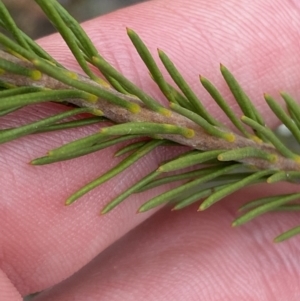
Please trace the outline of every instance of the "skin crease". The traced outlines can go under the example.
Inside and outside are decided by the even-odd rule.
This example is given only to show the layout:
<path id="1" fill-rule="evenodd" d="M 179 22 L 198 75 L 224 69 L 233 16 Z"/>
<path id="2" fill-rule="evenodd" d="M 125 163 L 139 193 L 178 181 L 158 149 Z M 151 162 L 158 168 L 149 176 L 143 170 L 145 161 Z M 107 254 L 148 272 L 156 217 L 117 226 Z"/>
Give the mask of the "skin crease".
<path id="1" fill-rule="evenodd" d="M 240 204 L 259 196 L 297 191 L 298 187 L 290 185 L 264 185 L 244 189 L 204 212 L 198 213 L 195 206 L 177 213 L 171 212 L 168 207 L 156 213 L 135 214 L 138 206 L 151 196 L 166 189 L 162 188 L 132 197 L 106 216 L 99 217 L 98 212 L 108 201 L 161 162 L 179 153 L 183 148 L 159 148 L 125 173 L 89 193 L 73 206 L 65 208 L 62 203 L 72 192 L 114 165 L 118 160 L 111 159 L 114 148 L 71 161 L 34 168 L 27 163 L 34 158 L 44 155 L 49 149 L 95 131 L 97 126 L 60 133 L 52 133 L 28 137 L 0 146 L 0 200 L 0 293 L 1 301 L 19 301 L 22 296 L 41 290 L 48 289 L 34 300 L 40 301 L 61 300 L 200 300 L 208 301 L 229 300 L 300 300 L 299 236 L 278 245 L 271 244 L 272 238 L 281 232 L 299 223 L 299 215 L 292 213 L 269 214 L 237 229 L 231 229 L 230 225 Z M 138 5 L 85 23 L 84 27 L 102 54 L 130 79 L 159 99 L 163 98 L 153 83 L 125 33 L 125 26 L 135 29 L 154 54 L 157 47 L 165 50 L 210 111 L 217 115 L 219 111 L 197 81 L 200 72 L 218 86 L 229 102 L 234 103 L 218 71 L 220 61 L 231 70 L 265 117 L 269 126 L 276 126 L 276 121 L 261 96 L 265 91 L 278 98 L 278 91 L 284 89 L 297 99 L 300 95 L 299 83 L 300 73 L 299 41 L 300 13 L 294 2 L 286 0 L 222 1 L 179 1 L 157 0 Z M 19 111 L 0 122 L 6 126 L 23 123 L 64 110 L 60 105 L 47 104 Z M 50 36 L 39 42 L 59 60 L 74 70 L 79 70 L 59 36 Z"/>

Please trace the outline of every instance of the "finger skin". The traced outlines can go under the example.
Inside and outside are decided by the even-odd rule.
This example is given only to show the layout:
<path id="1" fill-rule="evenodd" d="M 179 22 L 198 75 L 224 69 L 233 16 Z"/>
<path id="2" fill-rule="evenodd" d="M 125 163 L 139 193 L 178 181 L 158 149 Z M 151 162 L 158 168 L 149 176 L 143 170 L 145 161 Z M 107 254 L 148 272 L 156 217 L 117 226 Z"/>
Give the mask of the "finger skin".
<path id="1" fill-rule="evenodd" d="M 112 158 L 113 149 L 68 162 L 39 167 L 30 166 L 28 162 L 38 156 L 43 156 L 48 150 L 98 129 L 94 127 L 25 138 L 1 146 L 0 175 L 1 198 L 0 211 L 0 226 L 3 230 L 0 234 L 0 266 L 22 295 L 42 290 L 59 282 L 73 274 L 103 250 L 154 213 L 135 215 L 136 210 L 141 203 L 160 190 L 133 197 L 110 214 L 99 219 L 98 213 L 104 204 L 146 173 L 156 168 L 159 162 L 175 155 L 175 151 L 168 149 L 159 149 L 121 176 L 92 191 L 68 209 L 63 206 L 64 201 L 70 194 L 114 165 L 118 160 Z M 216 84 L 236 109 L 231 97 L 218 71 L 219 63 L 223 63 L 232 71 L 258 107 L 265 113 L 268 124 L 275 125 L 275 120 L 262 99 L 263 91 L 277 96 L 278 90 L 285 89 L 297 98 L 299 94 L 299 12 L 291 1 L 223 1 L 175 1 L 166 1 L 149 2 L 88 22 L 84 26 L 103 55 L 127 76 L 144 89 L 159 99 L 163 99 L 149 77 L 146 70 L 125 34 L 126 25 L 137 31 L 154 54 L 158 46 L 167 52 L 210 111 L 224 119 L 198 82 L 198 73 L 204 74 Z M 45 105 L 25 109 L 4 119 L 3 125 L 25 122 L 62 111 L 59 105 Z M 72 69 L 79 70 L 63 42 L 57 36 L 43 39 L 40 43 L 57 58 Z"/>
<path id="2" fill-rule="evenodd" d="M 41 294 L 35 301 L 45 301 L 98 300 L 105 301 L 132 300 L 163 301 L 174 300 L 183 301 L 187 300 L 220 301 L 240 300 L 245 301 L 278 301 L 282 300 L 297 301 L 300 295 L 299 276 L 299 264 L 300 260 L 299 245 L 296 238 L 288 244 L 274 245 L 270 240 L 281 231 L 297 222 L 297 214 L 288 217 L 281 214 L 269 215 L 258 219 L 234 231 L 228 226 L 236 214 L 237 206 L 241 198 L 251 199 L 254 193 L 248 189 L 242 193 L 237 193 L 233 197 L 225 199 L 223 206 L 216 205 L 214 209 L 198 213 L 195 206 L 180 212 L 171 212 L 168 207 L 153 216 L 144 223 L 101 254 L 79 272 L 56 287 Z"/>
<path id="3" fill-rule="evenodd" d="M 2 270 L 0 270 L 0 300 L 3 301 L 21 301 L 23 300 L 20 294 Z"/>

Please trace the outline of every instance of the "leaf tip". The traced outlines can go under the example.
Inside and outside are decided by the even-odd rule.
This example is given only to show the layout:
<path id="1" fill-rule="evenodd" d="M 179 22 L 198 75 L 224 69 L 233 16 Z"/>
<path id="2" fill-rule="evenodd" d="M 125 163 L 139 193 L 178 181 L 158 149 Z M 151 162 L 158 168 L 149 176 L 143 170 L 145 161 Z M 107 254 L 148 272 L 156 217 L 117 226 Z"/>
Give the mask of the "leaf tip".
<path id="1" fill-rule="evenodd" d="M 228 69 L 225 67 L 226 66 L 221 63 L 220 64 L 220 68 L 221 72 L 224 71 L 225 71 Z"/>
<path id="2" fill-rule="evenodd" d="M 136 35 L 135 31 L 132 29 L 128 27 L 126 27 L 126 31 L 128 35 L 128 36 L 135 35 Z"/>
<path id="3" fill-rule="evenodd" d="M 67 206 L 71 205 L 73 202 L 74 201 L 70 198 L 69 198 L 65 201 L 64 205 Z"/>
<path id="4" fill-rule="evenodd" d="M 236 220 L 232 222 L 231 225 L 233 227 L 237 227 L 238 226 L 238 222 L 237 224 Z"/>
<path id="5" fill-rule="evenodd" d="M 100 216 L 102 216 L 108 213 L 111 209 L 108 208 L 108 206 L 105 206 L 99 213 Z"/>
<path id="6" fill-rule="evenodd" d="M 203 203 L 202 203 L 197 210 L 197 212 L 199 212 L 203 211 L 207 208 L 209 207 L 207 206 Z"/>

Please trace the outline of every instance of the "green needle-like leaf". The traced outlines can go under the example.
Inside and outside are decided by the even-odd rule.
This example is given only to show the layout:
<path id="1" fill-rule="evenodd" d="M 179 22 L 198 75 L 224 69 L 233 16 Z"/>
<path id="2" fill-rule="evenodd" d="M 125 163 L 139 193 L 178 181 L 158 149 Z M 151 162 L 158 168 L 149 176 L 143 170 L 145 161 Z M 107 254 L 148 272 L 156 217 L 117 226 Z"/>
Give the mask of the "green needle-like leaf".
<path id="1" fill-rule="evenodd" d="M 118 157 L 133 151 L 139 148 L 147 143 L 147 141 L 138 141 L 140 142 L 136 142 L 132 143 L 129 145 L 125 147 L 124 147 L 118 151 L 113 155 L 116 157 Z"/>
<path id="2" fill-rule="evenodd" d="M 91 182 L 76 192 L 66 200 L 66 205 L 69 205 L 88 192 L 103 183 L 120 173 L 136 162 L 138 160 L 143 157 L 150 152 L 155 148 L 158 146 L 163 144 L 165 142 L 162 140 L 152 140 L 145 145 L 140 148 L 117 165 L 109 171 L 97 179 Z"/>
<path id="3" fill-rule="evenodd" d="M 76 42 L 76 38 L 73 33 L 64 22 L 57 10 L 55 4 L 56 1 L 50 0 L 35 0 L 49 17 L 52 22 L 57 28 L 72 52 L 77 61 L 85 73 L 91 78 L 97 80 L 98 78 L 91 70 L 88 66 L 86 61 L 83 55 Z"/>
<path id="4" fill-rule="evenodd" d="M 220 150 L 214 150 L 216 151 L 212 151 L 202 152 L 196 151 L 186 154 L 188 155 L 180 156 L 179 158 L 171 160 L 171 161 L 164 164 L 159 167 L 159 170 L 163 172 L 168 172 L 177 170 L 192 166 L 209 161 L 210 160 L 217 158 L 218 155 L 224 151 Z"/>
<path id="5" fill-rule="evenodd" d="M 132 186 L 116 198 L 114 199 L 110 202 L 101 210 L 101 214 L 105 214 L 112 210 L 114 208 L 132 194 L 140 190 L 141 188 L 152 180 L 156 178 L 160 173 L 159 171 L 154 171 L 139 181 L 134 185 Z"/>
<path id="6" fill-rule="evenodd" d="M 4 59 L 1 59 L 0 57 L 0 69 L 2 69 L 2 72 L 8 72 L 32 78 L 33 80 L 37 80 L 41 79 L 42 76 L 40 71 L 36 70 L 33 70 L 19 65 Z"/>
<path id="7" fill-rule="evenodd" d="M 220 122 L 216 121 L 207 111 L 198 98 L 195 94 L 181 75 L 173 63 L 169 58 L 162 50 L 158 50 L 158 53 L 160 58 L 166 69 L 176 84 L 195 109 L 195 112 L 205 119 L 205 120 L 211 124 L 216 126 L 220 125 Z"/>
<path id="8" fill-rule="evenodd" d="M 171 102 L 175 102 L 174 96 L 171 92 L 168 85 L 163 76 L 152 56 L 150 52 L 144 43 L 140 38 L 133 30 L 128 28 L 127 33 L 140 56 L 149 70 L 152 76 L 152 77 L 168 100 Z"/>
<path id="9" fill-rule="evenodd" d="M 270 95 L 266 94 L 265 95 L 265 99 L 269 106 L 276 115 L 281 121 L 292 133 L 295 139 L 300 143 L 300 130 L 290 117 L 282 108 Z"/>
<path id="10" fill-rule="evenodd" d="M 195 132 L 191 129 L 185 128 L 169 124 L 158 124 L 154 123 L 132 122 L 133 123 L 128 123 L 120 125 L 111 126 L 111 127 L 101 129 L 101 133 L 108 136 L 113 135 L 125 135 L 123 134 L 139 135 L 143 134 L 146 135 L 169 134 L 181 135 L 187 138 L 192 138 Z"/>
<path id="11" fill-rule="evenodd" d="M 7 142 L 26 135 L 31 134 L 39 130 L 39 128 L 43 128 L 56 122 L 66 118 L 69 117 L 79 114 L 92 112 L 93 110 L 86 108 L 81 108 L 79 109 L 74 109 L 67 112 L 61 113 L 51 117 L 35 122 L 31 123 L 27 125 L 16 128 L 15 129 L 7 130 L 0 132 L 0 143 L 2 143 Z"/>
<path id="12" fill-rule="evenodd" d="M 72 159 L 92 153 L 103 149 L 108 147 L 133 138 L 132 136 L 124 136 L 113 139 L 111 139 L 107 141 L 96 143 L 95 145 L 72 149 L 74 150 L 72 151 L 60 153 L 49 154 L 48 156 L 43 156 L 45 157 L 38 158 L 32 161 L 31 162 L 32 165 L 43 165 Z"/>
<path id="13" fill-rule="evenodd" d="M 1 98 L 0 103 L 0 110 L 5 110 L 21 106 L 24 106 L 32 104 L 46 102 L 51 101 L 55 101 L 59 102 L 68 99 L 73 98 L 77 98 L 89 99 L 90 95 L 84 92 L 77 90 L 73 90 L 69 89 L 67 90 L 43 91 L 39 91 L 31 93 L 22 93 L 18 95 L 10 96 Z M 93 111 L 96 112 L 96 110 Z"/>
<path id="14" fill-rule="evenodd" d="M 283 233 L 275 238 L 274 241 L 276 243 L 278 243 L 288 239 L 296 235 L 300 234 L 300 226 L 296 226 L 298 227 L 295 227 Z"/>
<path id="15" fill-rule="evenodd" d="M 300 197 L 300 193 L 296 194 L 294 194 L 282 197 L 277 198 L 279 199 L 272 200 L 267 203 L 257 207 L 251 210 L 235 220 L 232 224 L 232 226 L 238 226 L 243 224 L 253 219 L 258 216 L 275 209 L 276 208 L 289 202 L 299 198 Z"/>
<path id="16" fill-rule="evenodd" d="M 134 113 L 137 113 L 141 110 L 138 104 L 125 101 L 120 97 L 110 92 L 106 89 L 99 85 L 98 87 L 78 80 L 78 76 L 75 73 L 63 70 L 55 66 L 53 66 L 41 60 L 37 59 L 32 61 L 34 65 L 36 65 L 38 69 L 52 77 L 62 82 L 79 90 L 82 90 L 91 94 L 91 96 L 96 95 L 100 98 L 103 98 Z M 95 102 L 98 98 L 91 97 L 91 102 Z"/>
<path id="17" fill-rule="evenodd" d="M 103 122 L 108 120 L 107 119 L 103 117 L 87 117 L 89 118 L 84 118 L 79 120 L 75 120 L 66 122 L 62 122 L 57 124 L 48 126 L 39 130 L 38 133 L 45 132 L 61 130 L 63 130 L 80 127 L 86 126 L 99 123 L 99 122 Z"/>
<path id="18" fill-rule="evenodd" d="M 257 199 L 244 204 L 244 205 L 239 208 L 239 211 L 244 211 L 260 206 L 268 203 L 279 199 L 280 198 L 287 196 L 290 196 L 290 194 L 286 195 L 278 195 L 267 197 Z"/>
<path id="19" fill-rule="evenodd" d="M 155 180 L 152 181 L 139 190 L 139 192 L 151 189 L 158 186 L 167 184 L 173 182 L 187 180 L 193 180 L 200 177 L 200 176 L 204 176 L 212 173 L 219 170 L 219 169 L 223 167 L 228 166 L 227 164 L 222 166 L 221 164 L 217 164 L 219 165 L 215 166 L 204 168 L 199 169 L 188 172 L 167 176 L 164 173 L 164 176 Z"/>
<path id="20" fill-rule="evenodd" d="M 236 116 L 228 104 L 217 89 L 216 88 L 209 80 L 202 76 L 200 76 L 200 81 L 204 87 L 216 102 L 224 112 L 239 131 L 244 135 L 249 138 L 253 138 L 253 134 L 250 134 L 246 129 L 242 123 L 239 118 L 236 117 Z"/>
<path id="21" fill-rule="evenodd" d="M 25 48 L 25 49 L 30 50 L 30 48 L 27 43 L 23 36 L 21 35 L 19 30 L 13 19 L 10 15 L 8 11 L 2 1 L 0 1 L 0 17 L 2 21 L 5 25 L 7 30 L 12 34 L 18 43 L 20 45 Z"/>
<path id="22" fill-rule="evenodd" d="M 280 171 L 278 172 L 277 172 L 268 178 L 267 181 L 269 183 L 273 183 L 281 181 L 294 182 L 299 183 L 300 181 L 300 170 L 299 172 L 295 171 L 285 172 L 287 171 Z"/>
<path id="23" fill-rule="evenodd" d="M 258 149 L 254 147 L 244 147 L 246 148 L 241 148 L 228 151 L 224 152 L 219 155 L 218 156 L 218 160 L 223 161 L 238 161 L 247 158 L 251 157 L 254 158 L 259 158 L 270 161 L 271 162 L 275 162 L 278 160 L 278 156 L 274 154 L 269 154 L 271 153 Z"/>
<path id="24" fill-rule="evenodd" d="M 120 83 L 120 85 L 124 88 L 131 94 L 136 96 L 149 108 L 154 111 L 166 116 L 170 116 L 170 111 L 164 107 L 155 100 L 149 95 L 135 85 L 130 81 L 127 79 L 122 75 L 114 68 L 99 55 L 94 57 L 93 58 L 93 64 L 106 76 L 110 76 Z"/>
<path id="25" fill-rule="evenodd" d="M 282 155 L 295 161 L 300 163 L 300 156 L 295 154 L 286 147 L 276 136 L 270 129 L 266 127 L 259 124 L 253 120 L 243 115 L 242 120 L 242 121 L 256 130 L 264 135 L 276 148 Z"/>
<path id="26" fill-rule="evenodd" d="M 230 184 L 226 187 L 214 193 L 209 197 L 200 205 L 199 210 L 204 210 L 206 209 L 218 201 L 226 196 L 227 196 L 238 190 L 251 184 L 259 183 L 260 182 L 265 181 L 264 176 L 268 175 L 273 172 L 269 170 L 264 170 L 266 171 L 261 171 L 257 172 L 252 175 L 248 176 L 241 180 L 236 182 L 237 183 Z"/>
<path id="27" fill-rule="evenodd" d="M 162 194 L 148 201 L 139 208 L 139 212 L 144 212 L 168 202 L 179 195 L 180 193 L 187 192 L 200 185 L 207 182 L 217 178 L 218 177 L 231 171 L 232 171 L 238 167 L 239 167 L 239 163 L 235 165 L 230 165 L 232 166 L 225 167 L 215 172 L 208 175 L 202 177 L 191 182 L 187 183 L 169 191 Z"/>
<path id="28" fill-rule="evenodd" d="M 210 195 L 214 192 L 219 190 L 227 186 L 228 185 L 219 185 L 221 186 L 216 186 L 212 188 L 205 189 L 198 192 L 183 200 L 179 202 L 174 206 L 172 210 L 179 210 L 184 208 Z"/>
<path id="29" fill-rule="evenodd" d="M 244 114 L 248 117 L 254 120 L 261 125 L 265 124 L 264 120 L 260 114 L 256 109 L 254 105 L 241 87 L 237 81 L 231 73 L 225 66 L 221 64 L 220 67 L 221 72 L 227 84 L 240 107 Z"/>
<path id="30" fill-rule="evenodd" d="M 208 133 L 213 136 L 221 138 L 229 142 L 234 142 L 235 138 L 235 136 L 232 132 L 223 131 L 216 127 L 212 125 L 199 115 L 180 106 L 174 103 L 171 103 L 170 106 L 173 110 L 182 115 L 188 118 L 193 121 L 201 127 Z"/>
<path id="31" fill-rule="evenodd" d="M 281 95 L 283 98 L 287 106 L 288 110 L 292 117 L 298 128 L 299 130 L 300 128 L 300 107 L 298 103 L 288 94 L 284 92 L 282 92 Z"/>
<path id="32" fill-rule="evenodd" d="M 17 110 L 23 107 L 14 107 L 12 108 L 4 110 L 1 110 L 0 113 L 0 117 L 4 116 Z"/>

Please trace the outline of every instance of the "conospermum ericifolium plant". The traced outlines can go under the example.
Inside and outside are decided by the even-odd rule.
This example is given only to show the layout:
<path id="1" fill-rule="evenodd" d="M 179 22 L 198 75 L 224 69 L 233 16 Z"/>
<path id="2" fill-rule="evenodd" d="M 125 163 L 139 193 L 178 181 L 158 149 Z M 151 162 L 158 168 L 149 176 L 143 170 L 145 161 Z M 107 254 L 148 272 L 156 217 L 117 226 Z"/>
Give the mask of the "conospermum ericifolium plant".
<path id="1" fill-rule="evenodd" d="M 90 135 L 51 150 L 44 156 L 33 160 L 31 165 L 43 165 L 87 155 L 113 145 L 120 144 L 120 149 L 114 156 L 123 156 L 123 160 L 107 172 L 73 193 L 65 202 L 68 206 L 85 194 L 122 172 L 158 147 L 164 145 L 182 145 L 187 146 L 185 153 L 158 166 L 153 166 L 153 171 L 138 181 L 112 200 L 101 210 L 101 214 L 106 214 L 131 195 L 165 184 L 174 182 L 173 188 L 146 201 L 137 211 L 143 212 L 171 201 L 173 210 L 179 210 L 196 202 L 199 203 L 199 211 L 204 210 L 229 195 L 244 187 L 261 183 L 273 183 L 281 181 L 296 183 L 300 180 L 300 155 L 290 150 L 265 124 L 264 118 L 255 107 L 234 76 L 224 65 L 220 66 L 221 75 L 228 86 L 235 100 L 243 113 L 242 117 L 236 115 L 216 87 L 207 78 L 200 76 L 199 81 L 232 123 L 234 130 L 221 123 L 216 116 L 210 114 L 165 52 L 158 49 L 158 56 L 173 82 L 166 81 L 162 73 L 145 44 L 134 30 L 127 28 L 127 34 L 136 50 L 148 69 L 151 77 L 168 101 L 168 105 L 164 106 L 158 101 L 135 85 L 102 57 L 82 28 L 56 0 L 35 0 L 64 39 L 82 69 L 82 74 L 66 69 L 23 32 L 17 26 L 2 2 L 0 0 L 0 25 L 8 35 L 0 33 L 0 116 L 5 116 L 26 106 L 50 101 L 69 105 L 68 111 L 15 128 L 2 128 L 0 132 L 0 142 L 5 143 L 18 138 L 36 133 L 80 127 L 92 124 L 99 124 L 99 130 Z M 300 192 L 259 198 L 243 205 L 239 216 L 233 222 L 234 226 L 241 225 L 262 214 L 276 210 L 295 211 L 300 209 Z M 265 95 L 265 100 L 274 114 L 289 129 L 296 141 L 300 144 L 300 106 L 288 93 L 282 92 L 281 96 L 285 103 L 284 107 L 280 105 L 269 95 Z M 300 225 L 279 235 L 274 241 L 278 242 L 300 233 Z M 101 126 L 102 121 L 111 121 L 111 126 Z M 69 120 L 78 114 L 80 118 Z M 95 68 L 101 72 L 95 73 Z"/>

